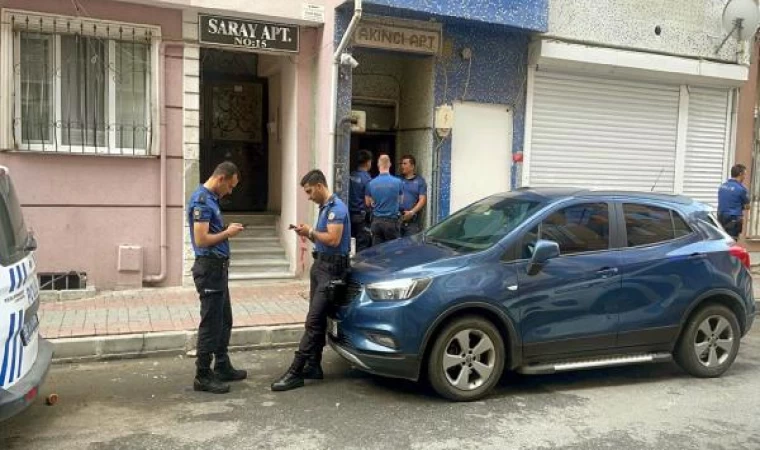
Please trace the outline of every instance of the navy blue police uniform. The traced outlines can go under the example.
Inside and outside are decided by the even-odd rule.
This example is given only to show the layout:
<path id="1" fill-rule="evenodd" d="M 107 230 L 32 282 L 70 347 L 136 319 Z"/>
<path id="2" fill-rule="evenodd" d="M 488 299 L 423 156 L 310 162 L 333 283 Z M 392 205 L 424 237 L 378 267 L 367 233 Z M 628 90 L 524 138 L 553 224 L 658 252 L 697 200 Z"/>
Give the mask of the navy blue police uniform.
<path id="1" fill-rule="evenodd" d="M 743 216 L 745 207 L 749 202 L 748 189 L 737 180 L 732 178 L 721 185 L 718 194 L 718 219 L 728 234 L 734 238 L 738 238 L 742 231 L 743 225 Z"/>
<path id="2" fill-rule="evenodd" d="M 418 203 L 420 196 L 427 196 L 427 184 L 424 178 L 416 174 L 414 177 L 409 179 L 405 178 L 402 181 L 402 198 L 400 204 L 401 212 L 410 211 Z M 417 212 L 409 221 L 401 221 L 400 235 L 403 237 L 419 233 L 421 230 L 421 212 Z"/>
<path id="3" fill-rule="evenodd" d="M 229 363 L 228 350 L 233 322 L 228 283 L 228 273 L 230 250 L 229 241 L 225 240 L 212 247 L 198 247 L 195 242 L 194 222 L 209 222 L 209 234 L 218 234 L 225 229 L 218 196 L 201 184 L 192 195 L 189 201 L 187 211 L 192 245 L 196 260 L 191 271 L 201 304 L 200 319 L 197 342 L 197 356 L 196 365 L 199 370 L 210 370 L 212 355 L 216 357 L 216 367 Z"/>
<path id="4" fill-rule="evenodd" d="M 305 330 L 296 353 L 296 364 L 318 367 L 321 362 L 322 352 L 326 343 L 327 321 L 328 310 L 330 306 L 329 287 L 331 282 L 335 280 L 346 281 L 350 264 L 349 258 L 350 250 L 351 226 L 348 208 L 345 204 L 337 195 L 333 194 L 324 205 L 320 205 L 318 219 L 313 231 L 325 233 L 329 224 L 338 224 L 343 225 L 343 230 L 339 244 L 333 247 L 318 241 L 314 242 L 314 250 L 312 254 L 314 261 L 310 273 L 310 302 L 305 324 Z"/>
<path id="5" fill-rule="evenodd" d="M 351 236 L 356 239 L 356 251 L 359 252 L 371 246 L 371 236 L 369 226 L 369 212 L 365 202 L 365 197 L 368 185 L 372 179 L 369 173 L 363 170 L 356 170 L 350 174 L 349 208 L 351 227 Z"/>
<path id="6" fill-rule="evenodd" d="M 369 183 L 367 193 L 374 203 L 373 214 L 371 229 L 373 240 L 371 245 L 377 245 L 398 238 L 400 232 L 398 223 L 400 206 L 400 197 L 402 193 L 402 183 L 400 179 L 388 173 L 382 173 Z"/>

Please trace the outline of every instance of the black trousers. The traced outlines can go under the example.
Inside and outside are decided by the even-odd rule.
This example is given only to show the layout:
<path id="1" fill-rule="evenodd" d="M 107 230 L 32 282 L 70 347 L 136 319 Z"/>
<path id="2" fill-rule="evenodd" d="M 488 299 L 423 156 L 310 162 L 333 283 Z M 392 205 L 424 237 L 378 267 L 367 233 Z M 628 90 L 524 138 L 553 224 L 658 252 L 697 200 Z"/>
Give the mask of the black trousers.
<path id="1" fill-rule="evenodd" d="M 192 268 L 192 274 L 201 305 L 200 314 L 201 318 L 198 330 L 196 365 L 198 369 L 210 369 L 213 354 L 217 362 L 226 361 L 233 322 L 231 305 L 228 284 L 228 260 L 209 258 L 197 258 Z"/>
<path id="2" fill-rule="evenodd" d="M 356 251 L 357 253 L 371 246 L 372 244 L 372 238 L 366 217 L 366 213 L 351 213 L 350 217 L 351 221 L 351 235 L 356 239 Z"/>
<path id="3" fill-rule="evenodd" d="M 740 216 L 732 216 L 720 215 L 718 218 L 721 224 L 729 235 L 735 239 L 738 239 L 742 232 L 743 228 L 743 218 Z"/>
<path id="4" fill-rule="evenodd" d="M 372 221 L 371 229 L 372 233 L 372 244 L 373 246 L 381 244 L 385 242 L 397 239 L 400 235 L 399 224 L 396 219 L 384 218 L 375 217 Z"/>
<path id="5" fill-rule="evenodd" d="M 348 269 L 347 261 L 342 263 L 319 260 L 312 265 L 310 273 L 310 300 L 309 307 L 305 322 L 305 331 L 300 342 L 296 357 L 304 362 L 308 359 L 321 360 L 322 352 L 326 343 L 327 321 L 327 315 L 331 306 L 327 292 L 327 288 L 331 280 L 339 278 L 345 280 Z"/>
<path id="6" fill-rule="evenodd" d="M 409 222 L 401 222 L 400 227 L 400 236 L 405 237 L 413 235 L 421 232 L 421 226 L 418 217 Z"/>

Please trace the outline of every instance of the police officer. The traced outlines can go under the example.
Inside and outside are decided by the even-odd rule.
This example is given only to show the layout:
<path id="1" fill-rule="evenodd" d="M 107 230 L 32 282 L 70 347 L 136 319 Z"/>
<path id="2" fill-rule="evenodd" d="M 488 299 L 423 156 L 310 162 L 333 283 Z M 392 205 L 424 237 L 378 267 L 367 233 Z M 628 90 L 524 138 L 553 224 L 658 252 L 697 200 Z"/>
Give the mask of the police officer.
<path id="1" fill-rule="evenodd" d="M 369 183 L 367 191 L 366 202 L 373 207 L 373 215 L 371 225 L 371 230 L 373 238 L 372 245 L 376 245 L 399 238 L 399 215 L 402 183 L 400 179 L 391 175 L 389 171 L 391 166 L 390 158 L 386 155 L 381 155 L 378 162 L 379 175 Z"/>
<path id="2" fill-rule="evenodd" d="M 372 154 L 366 150 L 361 150 L 358 155 L 358 165 L 356 170 L 350 174 L 349 207 L 351 226 L 351 233 L 356 241 L 356 251 L 359 252 L 371 246 L 371 236 L 369 228 L 369 208 L 366 203 L 365 198 L 366 190 L 367 186 L 372 179 L 368 172 L 371 168 L 372 160 Z"/>
<path id="3" fill-rule="evenodd" d="M 727 233 L 735 239 L 738 239 L 742 231 L 744 210 L 748 209 L 749 203 L 748 190 L 743 184 L 746 173 L 746 167 L 740 163 L 731 168 L 731 178 L 721 185 L 718 194 L 718 217 L 719 221 L 723 226 Z"/>
<path id="4" fill-rule="evenodd" d="M 221 394 L 229 392 L 229 386 L 223 382 L 243 380 L 248 376 L 246 371 L 233 369 L 228 354 L 228 348 L 232 326 L 232 314 L 228 284 L 228 273 L 230 250 L 228 239 L 237 235 L 243 230 L 243 225 L 234 222 L 225 229 L 219 203 L 220 198 L 230 194 L 239 182 L 239 172 L 234 163 L 224 162 L 217 166 L 210 178 L 196 189 L 189 201 L 187 209 L 191 240 L 196 259 L 192 269 L 193 280 L 200 297 L 201 306 L 197 345 L 196 375 L 194 381 L 194 390 Z M 214 372 L 211 371 L 212 356 L 215 357 Z"/>
<path id="5" fill-rule="evenodd" d="M 330 192 L 324 174 L 319 170 L 312 170 L 302 178 L 301 185 L 310 200 L 319 205 L 319 213 L 317 223 L 314 228 L 304 224 L 292 227 L 298 235 L 306 237 L 314 243 L 314 250 L 312 255 L 314 259 L 310 275 L 310 302 L 305 324 L 305 330 L 292 363 L 287 372 L 272 384 L 271 389 L 275 391 L 285 391 L 304 386 L 304 379 L 323 379 L 323 372 L 321 366 L 322 352 L 326 342 L 327 314 L 330 301 L 329 295 L 334 281 L 346 281 L 349 265 L 351 227 L 348 209 L 341 199 Z"/>
<path id="6" fill-rule="evenodd" d="M 416 159 L 411 155 L 403 155 L 400 166 L 402 178 L 402 197 L 400 206 L 401 212 L 401 220 L 400 235 L 403 237 L 419 233 L 421 230 L 421 211 L 425 208 L 427 196 L 427 184 L 424 178 L 416 174 Z"/>

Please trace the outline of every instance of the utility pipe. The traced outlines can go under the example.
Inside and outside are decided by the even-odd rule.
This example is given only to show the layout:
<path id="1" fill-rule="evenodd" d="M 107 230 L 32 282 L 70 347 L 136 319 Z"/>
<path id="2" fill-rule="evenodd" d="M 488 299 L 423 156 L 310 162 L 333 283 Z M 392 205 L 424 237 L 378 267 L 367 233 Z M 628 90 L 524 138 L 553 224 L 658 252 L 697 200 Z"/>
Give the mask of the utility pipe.
<path id="1" fill-rule="evenodd" d="M 328 156 L 328 163 L 333 169 L 328 171 L 327 177 L 328 187 L 334 190 L 335 166 L 335 150 L 337 122 L 337 97 L 339 68 L 341 60 L 341 55 L 352 38 L 356 28 L 362 16 L 362 0 L 354 0 L 354 13 L 347 29 L 334 53 L 333 57 L 331 81 L 330 118 L 329 133 Z"/>

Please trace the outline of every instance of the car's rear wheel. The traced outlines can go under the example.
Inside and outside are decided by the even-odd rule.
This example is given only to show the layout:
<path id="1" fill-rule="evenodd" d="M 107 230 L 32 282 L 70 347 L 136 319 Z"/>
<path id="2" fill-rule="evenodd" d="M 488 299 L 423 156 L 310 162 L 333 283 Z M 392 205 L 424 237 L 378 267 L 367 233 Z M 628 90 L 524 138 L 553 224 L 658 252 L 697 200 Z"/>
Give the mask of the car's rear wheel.
<path id="1" fill-rule="evenodd" d="M 675 352 L 675 358 L 677 362 L 685 371 L 693 376 L 702 378 L 719 377 L 731 366 L 738 353 L 741 335 L 738 321 L 734 313 L 725 306 L 713 304 L 705 307 L 693 314 L 686 326 Z"/>
<path id="2" fill-rule="evenodd" d="M 504 342 L 499 332 L 491 322 L 478 316 L 468 316 L 455 320 L 447 325 L 438 336 L 429 355 L 428 362 L 428 377 L 432 387 L 443 397 L 456 401 L 470 401 L 479 399 L 486 395 L 500 379 L 503 370 L 505 359 Z"/>

